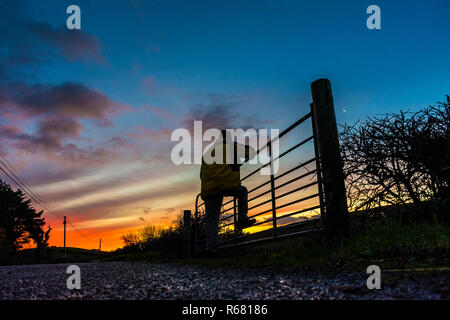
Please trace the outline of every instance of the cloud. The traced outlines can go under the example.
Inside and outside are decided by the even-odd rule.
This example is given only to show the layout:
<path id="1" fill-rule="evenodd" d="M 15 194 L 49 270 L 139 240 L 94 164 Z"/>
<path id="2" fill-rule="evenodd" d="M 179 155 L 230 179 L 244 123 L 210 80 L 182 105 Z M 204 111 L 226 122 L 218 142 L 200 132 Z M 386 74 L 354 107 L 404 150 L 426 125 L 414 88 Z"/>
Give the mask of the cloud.
<path id="1" fill-rule="evenodd" d="M 61 211 L 84 212 L 84 216 L 91 216 L 95 217 L 104 216 L 110 216 L 116 214 L 120 216 L 124 215 L 121 209 L 125 210 L 137 203 L 145 201 L 148 203 L 165 201 L 169 199 L 173 201 L 174 197 L 178 200 L 181 199 L 191 199 L 193 187 L 192 183 L 188 182 L 166 188 L 164 190 L 156 188 L 154 189 L 141 187 L 142 191 L 136 192 L 129 192 L 130 186 L 127 181 L 123 181 L 118 187 L 110 188 L 106 184 L 95 190 L 89 190 L 84 192 L 80 188 L 79 193 L 71 196 L 68 192 L 65 195 L 52 193 L 52 197 L 58 202 L 54 206 Z M 175 208 L 163 208 L 159 209 L 152 209 L 151 212 L 160 213 L 165 216 L 173 214 L 176 210 Z M 145 185 L 145 182 L 141 182 L 140 185 Z M 90 186 L 85 187 L 90 189 Z"/>
<path id="2" fill-rule="evenodd" d="M 253 128 L 257 128 L 274 122 L 270 121 L 264 120 L 255 114 L 246 114 L 241 110 L 245 110 L 245 107 L 234 97 L 225 95 L 211 94 L 207 96 L 207 103 L 200 103 L 191 108 L 191 109 L 185 116 L 182 121 L 182 125 L 192 131 L 194 121 L 202 121 L 202 129 L 206 130 L 210 128 L 224 129 L 233 128 L 240 128 L 244 129 Z"/>
<path id="3" fill-rule="evenodd" d="M 35 186 L 39 186 L 49 184 L 56 183 L 60 181 L 72 181 L 85 172 L 85 167 L 63 167 L 52 165 L 48 165 L 41 163 L 31 162 L 33 163 L 26 164 L 22 170 L 24 176 L 26 176 L 31 185 Z"/>
<path id="4" fill-rule="evenodd" d="M 102 52 L 103 45 L 97 37 L 80 30 L 69 30 L 63 25 L 55 27 L 45 22 L 39 21 L 34 21 L 26 14 L 28 5 L 21 2 L 8 0 L 2 0 L 0 6 L 0 79 L 3 82 L 20 79 L 31 78 L 35 79 L 36 72 L 40 72 L 39 67 L 46 66 L 54 60 L 61 57 L 67 61 L 72 62 L 93 62 L 99 64 L 105 64 L 106 62 Z"/>
<path id="5" fill-rule="evenodd" d="M 153 114 L 159 117 L 167 120 L 172 121 L 174 120 L 174 116 L 162 108 L 153 106 L 143 106 L 142 109 L 151 111 Z"/>
<path id="6" fill-rule="evenodd" d="M 141 211 L 145 214 L 148 214 L 151 210 L 151 208 L 149 207 L 136 207 L 133 209 L 138 209 L 143 210 Z"/>
<path id="7" fill-rule="evenodd" d="M 19 127 L 11 125 L 5 125 L 1 127 L 0 128 L 0 137 L 7 138 L 13 138 L 19 135 L 23 131 Z"/>
<path id="8" fill-rule="evenodd" d="M 168 141 L 171 134 L 171 132 L 169 129 L 165 128 L 157 130 L 150 129 L 142 127 L 143 126 L 139 126 L 134 130 L 136 131 L 132 132 L 125 133 L 126 136 L 131 138 L 140 139 L 149 139 L 153 141 L 160 141 L 164 139 Z"/>
<path id="9" fill-rule="evenodd" d="M 220 129 L 225 128 L 231 128 L 236 125 L 239 119 L 237 114 L 232 111 L 237 106 L 237 102 L 233 101 L 228 98 L 223 97 L 220 99 L 216 96 L 211 96 L 210 94 L 208 103 L 200 103 L 193 107 L 191 109 L 185 116 L 182 122 L 185 127 L 192 128 L 194 120 L 201 120 L 203 124 L 203 129 L 216 128 Z"/>
<path id="10" fill-rule="evenodd" d="M 23 131 L 19 126 L 3 125 L 0 129 L 0 137 L 9 140 L 2 144 L 2 149 L 6 149 L 4 144 L 9 144 L 17 149 L 33 154 L 43 152 L 50 158 L 64 162 L 70 161 L 74 163 L 79 163 L 91 165 L 102 164 L 117 158 L 112 156 L 126 146 L 132 146 L 122 137 L 113 137 L 101 148 L 88 147 L 82 149 L 74 143 L 81 139 L 81 134 L 83 130 L 82 119 L 93 119 L 100 126 L 113 126 L 109 118 L 127 107 L 112 101 L 104 94 L 99 91 L 87 87 L 83 84 L 68 82 L 59 85 L 29 84 L 21 82 L 0 86 L 0 111 L 8 118 L 21 118 L 35 122 L 37 129 L 31 133 Z"/>
<path id="11" fill-rule="evenodd" d="M 20 112 L 25 115 L 30 116 L 58 116 L 95 119 L 101 126 L 111 125 L 107 117 L 113 114 L 117 113 L 126 108 L 125 106 L 112 101 L 104 94 L 97 90 L 89 88 L 80 83 L 68 82 L 59 85 L 37 84 L 29 85 L 23 82 L 16 82 L 0 88 L 0 110 L 3 112 Z"/>
<path id="12" fill-rule="evenodd" d="M 125 139 L 119 136 L 115 136 L 107 140 L 107 144 L 111 146 L 113 148 L 120 148 L 124 149 L 127 148 L 131 148 L 134 146 Z"/>
<path id="13" fill-rule="evenodd" d="M 34 135 L 30 135 L 22 133 L 17 134 L 9 138 L 17 140 L 22 144 L 20 148 L 31 152 L 41 148 L 44 150 L 53 150 L 61 148 L 62 144 L 66 139 L 79 137 L 83 127 L 79 122 L 69 118 L 58 118 L 55 117 L 51 118 L 44 118 L 38 123 L 39 128 Z"/>
<path id="14" fill-rule="evenodd" d="M 23 150 L 34 151 L 41 148 L 47 150 L 56 149 L 61 147 L 61 144 L 64 139 L 79 136 L 82 129 L 82 125 L 76 121 L 69 119 L 46 118 L 40 121 L 38 130 L 33 136 L 25 133 L 18 127 L 7 125 L 0 127 L 0 137 L 9 139 L 17 142 L 16 146 Z"/>
<path id="15" fill-rule="evenodd" d="M 45 118 L 38 123 L 38 129 L 35 133 L 31 134 L 26 133 L 17 127 L 9 125 L 0 126 L 0 138 L 16 149 L 27 152 L 31 154 L 42 153 L 46 154 L 48 158 L 64 163 L 68 165 L 81 164 L 90 166 L 107 163 L 118 157 L 112 150 L 100 148 L 88 148 L 84 149 L 80 148 L 68 140 L 79 138 L 83 126 L 78 122 L 72 119 L 62 118 Z"/>
<path id="16" fill-rule="evenodd" d="M 111 114 L 127 107 L 111 101 L 107 96 L 97 90 L 87 87 L 81 83 L 67 82 L 60 84 L 51 84 L 39 83 L 36 76 L 42 66 L 46 66 L 56 57 L 48 46 L 55 48 L 69 61 L 104 61 L 101 52 L 101 45 L 96 37 L 79 30 L 69 30 L 65 27 L 55 28 L 44 22 L 29 22 L 23 15 L 24 8 L 11 1 L 7 1 L 8 10 L 0 10 L 0 60 L 0 113 L 4 117 L 16 120 L 24 117 L 47 116 L 58 116 L 95 119 L 99 125 L 112 125 L 106 118 Z"/>
<path id="17" fill-rule="evenodd" d="M 91 147 L 83 149 L 79 147 L 72 143 L 62 146 L 59 155 L 59 160 L 63 162 L 68 165 L 75 165 L 77 164 L 87 166 L 92 166 L 105 165 L 112 162 L 120 156 L 117 152 L 108 149 L 102 148 L 97 148 Z"/>
<path id="18" fill-rule="evenodd" d="M 36 21 L 26 15 L 28 5 L 20 4 L 16 1 L 4 0 L 1 5 L 0 16 L 0 131 L 1 139 L 0 146 L 2 154 L 13 153 L 23 158 L 26 152 L 34 157 L 45 156 L 49 160 L 55 160 L 65 162 L 71 161 L 88 165 L 93 165 L 108 162 L 126 145 L 127 140 L 113 137 L 99 148 L 92 146 L 80 147 L 79 142 L 85 142 L 89 139 L 80 137 L 83 130 L 82 120 L 87 119 L 94 121 L 100 127 L 113 126 L 111 118 L 125 110 L 130 110 L 131 107 L 111 100 L 107 95 L 96 89 L 77 82 L 49 83 L 40 82 L 40 73 L 43 67 L 47 68 L 55 58 L 62 58 L 71 62 L 77 61 L 103 63 L 102 44 L 95 36 L 80 30 L 68 30 L 65 26 L 55 27 L 46 22 Z"/>

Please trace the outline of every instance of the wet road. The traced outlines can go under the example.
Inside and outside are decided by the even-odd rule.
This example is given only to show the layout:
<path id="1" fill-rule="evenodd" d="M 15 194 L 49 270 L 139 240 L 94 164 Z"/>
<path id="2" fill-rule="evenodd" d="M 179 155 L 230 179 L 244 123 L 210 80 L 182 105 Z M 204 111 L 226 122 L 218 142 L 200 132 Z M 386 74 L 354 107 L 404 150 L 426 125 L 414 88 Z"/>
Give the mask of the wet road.
<path id="1" fill-rule="evenodd" d="M 110 263 L 78 263 L 81 271 L 81 289 L 68 290 L 66 281 L 70 275 L 66 273 L 68 264 L 8 266 L 0 267 L 0 299 L 450 299 L 449 290 L 450 272 L 424 276 L 410 276 L 399 279 L 382 281 L 382 290 L 368 290 L 366 286 L 367 275 L 363 272 L 339 273 L 332 275 L 322 275 L 311 272 L 278 272 L 266 270 L 235 268 L 208 268 L 192 266 L 135 262 L 114 262 Z"/>

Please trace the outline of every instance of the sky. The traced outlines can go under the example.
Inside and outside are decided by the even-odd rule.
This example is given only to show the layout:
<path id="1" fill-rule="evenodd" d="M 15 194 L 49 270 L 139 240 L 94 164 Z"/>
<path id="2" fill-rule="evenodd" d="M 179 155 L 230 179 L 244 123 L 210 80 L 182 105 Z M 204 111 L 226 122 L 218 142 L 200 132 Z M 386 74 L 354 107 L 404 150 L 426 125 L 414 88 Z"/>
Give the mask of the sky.
<path id="1" fill-rule="evenodd" d="M 195 1 L 145 0 L 113 1 L 18 1 L 2 0 L 0 4 L 0 155 L 9 161 L 58 214 L 65 215 L 86 237 L 68 229 L 68 245 L 96 249 L 101 236 L 103 249 L 110 250 L 121 247 L 121 234 L 148 224 L 168 226 L 183 209 L 193 209 L 195 197 L 200 190 L 199 165 L 175 165 L 169 157 L 176 142 L 170 140 L 171 132 L 178 128 L 191 128 L 194 120 L 202 120 L 205 128 L 285 128 L 308 111 L 311 100 L 310 85 L 315 79 L 328 78 L 332 83 L 337 124 L 353 124 L 369 116 L 402 110 L 414 111 L 444 99 L 450 88 L 450 41 L 450 1 L 415 1 Z M 81 8 L 81 30 L 68 30 L 66 8 L 74 3 Z M 366 8 L 374 3 L 381 8 L 381 30 L 368 30 Z M 62 246 L 62 223 L 60 219 L 43 213 L 53 229 L 50 245 Z M 283 168 L 306 156 L 308 151 L 296 157 L 290 157 Z M 294 141 L 307 132 L 305 128 L 289 140 Z"/>

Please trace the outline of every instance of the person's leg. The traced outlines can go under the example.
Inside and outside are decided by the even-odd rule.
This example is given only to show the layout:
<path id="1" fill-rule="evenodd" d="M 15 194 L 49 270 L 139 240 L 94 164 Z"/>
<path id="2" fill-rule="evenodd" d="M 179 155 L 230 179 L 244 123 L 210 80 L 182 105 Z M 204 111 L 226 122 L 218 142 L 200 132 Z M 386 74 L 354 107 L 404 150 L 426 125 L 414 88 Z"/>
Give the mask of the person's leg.
<path id="1" fill-rule="evenodd" d="M 205 205 L 206 217 L 206 226 L 205 228 L 207 244 L 207 250 L 216 249 L 218 245 L 218 227 L 219 217 L 221 209 L 223 199 L 223 195 L 212 195 L 214 196 L 205 197 L 204 201 Z"/>
<path id="2" fill-rule="evenodd" d="M 248 209 L 248 193 L 247 188 L 241 185 L 237 187 L 224 191 L 223 195 L 228 196 L 233 196 L 237 198 L 238 202 L 238 220 L 245 220 L 249 217 L 247 217 Z"/>

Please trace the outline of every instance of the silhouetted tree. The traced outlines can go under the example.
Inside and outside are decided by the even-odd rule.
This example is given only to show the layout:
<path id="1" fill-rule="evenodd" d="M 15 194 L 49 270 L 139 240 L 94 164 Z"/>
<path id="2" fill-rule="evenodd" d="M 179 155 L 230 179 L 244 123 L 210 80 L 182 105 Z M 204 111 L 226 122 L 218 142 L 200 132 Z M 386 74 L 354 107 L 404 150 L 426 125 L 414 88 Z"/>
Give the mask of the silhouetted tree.
<path id="1" fill-rule="evenodd" d="M 366 209 L 385 204 L 401 204 L 412 203 L 417 206 L 425 201 L 437 200 L 442 202 L 449 198 L 450 172 L 450 97 L 446 96 L 446 101 L 413 113 L 401 112 L 397 114 L 389 113 L 381 117 L 370 118 L 358 127 L 345 126 L 340 136 L 350 209 Z"/>
<path id="2" fill-rule="evenodd" d="M 135 232 L 129 232 L 121 236 L 124 246 L 121 251 L 126 252 L 143 252 L 152 250 L 159 251 L 164 251 L 166 250 L 176 252 L 180 251 L 183 232 L 183 221 L 182 216 L 180 213 L 171 225 L 166 227 L 150 225 L 146 225 L 142 227 Z"/>
<path id="3" fill-rule="evenodd" d="M 127 252 L 137 252 L 139 249 L 140 240 L 138 235 L 137 234 L 132 232 L 129 232 L 121 236 L 121 240 L 123 241 L 124 245 L 123 249 Z"/>
<path id="4" fill-rule="evenodd" d="M 14 253 L 25 245 L 33 241 L 37 248 L 39 253 L 41 249 L 47 247 L 51 229 L 49 226 L 47 231 L 44 232 L 45 218 L 41 218 L 43 211 L 37 212 L 30 204 L 30 200 L 26 199 L 24 193 L 19 189 L 15 191 L 7 184 L 0 180 L 0 254 L 7 255 Z"/>

